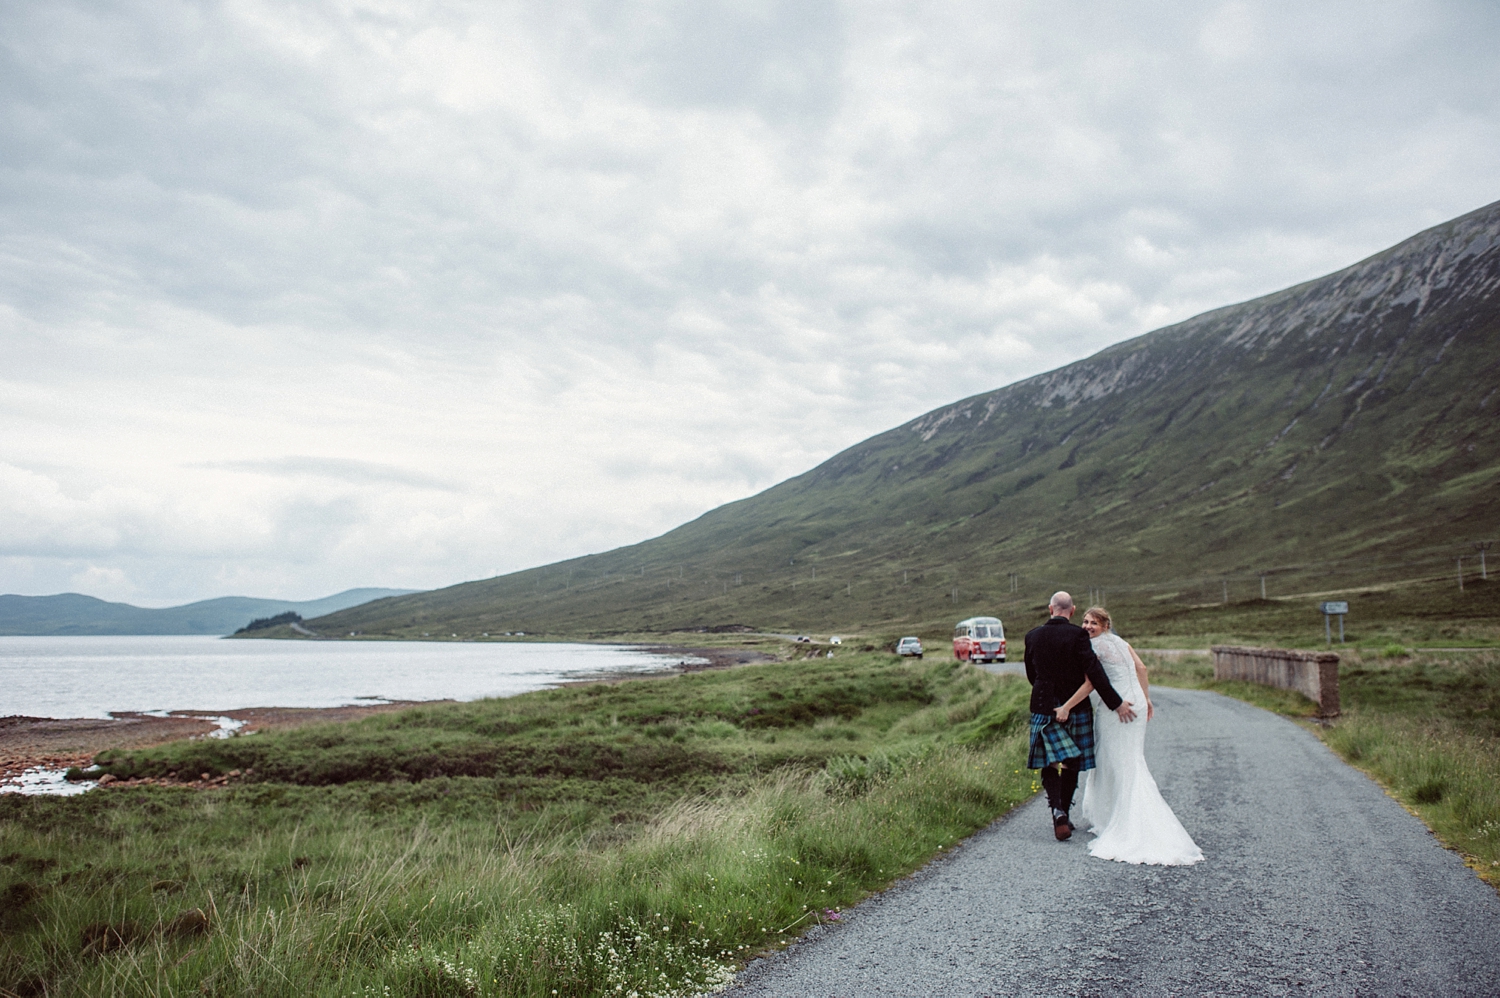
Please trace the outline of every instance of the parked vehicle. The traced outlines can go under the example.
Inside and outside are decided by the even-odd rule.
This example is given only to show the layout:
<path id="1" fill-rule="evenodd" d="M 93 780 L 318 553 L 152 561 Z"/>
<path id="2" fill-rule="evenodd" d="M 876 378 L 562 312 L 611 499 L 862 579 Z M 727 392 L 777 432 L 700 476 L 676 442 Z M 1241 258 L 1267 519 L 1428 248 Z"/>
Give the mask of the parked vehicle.
<path id="1" fill-rule="evenodd" d="M 833 645 L 842 645 L 842 637 L 835 635 L 829 638 L 829 643 Z"/>
<path id="2" fill-rule="evenodd" d="M 795 640 L 798 643 L 811 643 L 811 638 L 806 635 L 798 635 Z"/>
<path id="3" fill-rule="evenodd" d="M 923 658 L 924 650 L 920 640 L 914 636 L 907 636 L 900 639 L 896 646 L 895 653 L 901 656 L 913 656 Z"/>
<path id="4" fill-rule="evenodd" d="M 1006 662 L 1007 647 L 1002 622 L 993 617 L 972 617 L 955 625 L 953 644 L 954 656 L 962 661 L 979 662 Z"/>

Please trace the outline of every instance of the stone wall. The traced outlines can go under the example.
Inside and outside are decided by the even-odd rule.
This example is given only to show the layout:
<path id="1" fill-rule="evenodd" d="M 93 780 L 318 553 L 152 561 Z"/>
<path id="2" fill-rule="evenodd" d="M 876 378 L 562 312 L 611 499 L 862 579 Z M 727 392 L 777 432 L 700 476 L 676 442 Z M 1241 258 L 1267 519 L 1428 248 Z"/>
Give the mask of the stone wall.
<path id="1" fill-rule="evenodd" d="M 1254 682 L 1301 692 L 1318 704 L 1320 717 L 1333 717 L 1340 713 L 1338 682 L 1339 656 L 1335 653 L 1247 647 L 1213 646 L 1214 679 Z"/>

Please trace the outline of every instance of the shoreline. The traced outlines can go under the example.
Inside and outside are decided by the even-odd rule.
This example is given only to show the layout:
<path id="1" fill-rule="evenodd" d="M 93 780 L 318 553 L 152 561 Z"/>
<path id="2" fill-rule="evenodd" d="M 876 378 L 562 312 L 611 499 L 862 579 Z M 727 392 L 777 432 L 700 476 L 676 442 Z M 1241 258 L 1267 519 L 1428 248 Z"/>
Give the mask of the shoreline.
<path id="1" fill-rule="evenodd" d="M 228 718 L 241 723 L 235 730 L 242 733 L 290 729 L 316 723 L 348 721 L 429 703 L 454 702 L 447 700 L 401 701 L 319 708 L 254 707 L 223 711 L 179 710 L 164 715 L 117 711 L 108 718 L 43 718 L 18 715 L 0 717 L 0 784 L 13 782 L 29 770 L 87 767 L 98 754 L 109 749 L 137 749 L 208 735 L 223 728 L 217 719 Z"/>
<path id="2" fill-rule="evenodd" d="M 448 698 L 429 700 L 406 700 L 324 707 L 252 707 L 223 710 L 180 709 L 164 713 L 112 712 L 108 718 L 49 718 L 15 715 L 0 717 L 0 785 L 15 785 L 24 773 L 40 769 L 64 771 L 71 766 L 87 767 L 102 751 L 140 749 L 186 739 L 206 737 L 224 728 L 219 719 L 239 722 L 234 730 L 241 736 L 263 731 L 288 730 L 316 723 L 340 723 L 428 704 L 459 702 Z M 775 660 L 775 656 L 763 651 L 731 648 L 693 648 L 677 645 L 640 646 L 642 652 L 680 657 L 678 663 L 663 671 L 643 673 L 598 674 L 560 682 L 558 687 L 660 678 Z"/>

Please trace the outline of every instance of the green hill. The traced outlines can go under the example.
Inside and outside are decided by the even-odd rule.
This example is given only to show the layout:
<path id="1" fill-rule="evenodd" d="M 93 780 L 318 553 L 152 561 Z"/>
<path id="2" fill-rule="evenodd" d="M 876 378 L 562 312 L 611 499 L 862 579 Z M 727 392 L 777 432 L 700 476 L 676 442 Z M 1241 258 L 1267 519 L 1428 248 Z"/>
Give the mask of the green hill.
<path id="1" fill-rule="evenodd" d="M 254 619 L 291 610 L 308 617 L 325 614 L 382 598 L 407 594 L 414 590 L 363 588 L 353 589 L 316 600 L 292 601 L 245 597 L 222 597 L 169 608 L 144 608 L 73 593 L 40 596 L 0 595 L 0 635 L 226 635 Z"/>
<path id="2" fill-rule="evenodd" d="M 743 626 L 766 631 L 944 631 L 951 622 L 975 611 L 1028 614 L 1056 587 L 1105 590 L 1109 604 L 1135 607 L 1135 625 L 1162 625 L 1207 604 L 1276 611 L 1285 594 L 1409 583 L 1412 612 L 1460 613 L 1438 587 L 1412 581 L 1442 577 L 1457 599 L 1456 558 L 1500 531 L 1500 206 L 1499 202 L 1426 232 L 1338 273 L 1155 331 L 1043 375 L 954 403 L 858 444 L 800 476 L 632 547 L 347 610 L 308 623 L 323 633 L 447 637 L 518 630 L 582 636 Z"/>

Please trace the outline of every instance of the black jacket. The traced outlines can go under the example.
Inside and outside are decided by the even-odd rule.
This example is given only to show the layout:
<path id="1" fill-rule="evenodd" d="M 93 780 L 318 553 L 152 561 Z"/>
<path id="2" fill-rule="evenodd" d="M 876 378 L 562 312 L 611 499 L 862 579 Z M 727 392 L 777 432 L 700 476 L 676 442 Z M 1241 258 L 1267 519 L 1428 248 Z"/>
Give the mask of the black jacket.
<path id="1" fill-rule="evenodd" d="M 1033 687 L 1029 709 L 1035 714 L 1050 714 L 1069 699 L 1083 683 L 1085 678 L 1090 680 L 1106 706 L 1111 710 L 1117 709 L 1123 700 L 1112 686 L 1093 649 L 1087 632 L 1064 617 L 1056 616 L 1026 634 L 1024 657 L 1027 677 Z M 1077 711 L 1092 709 L 1087 698 L 1073 709 Z"/>

